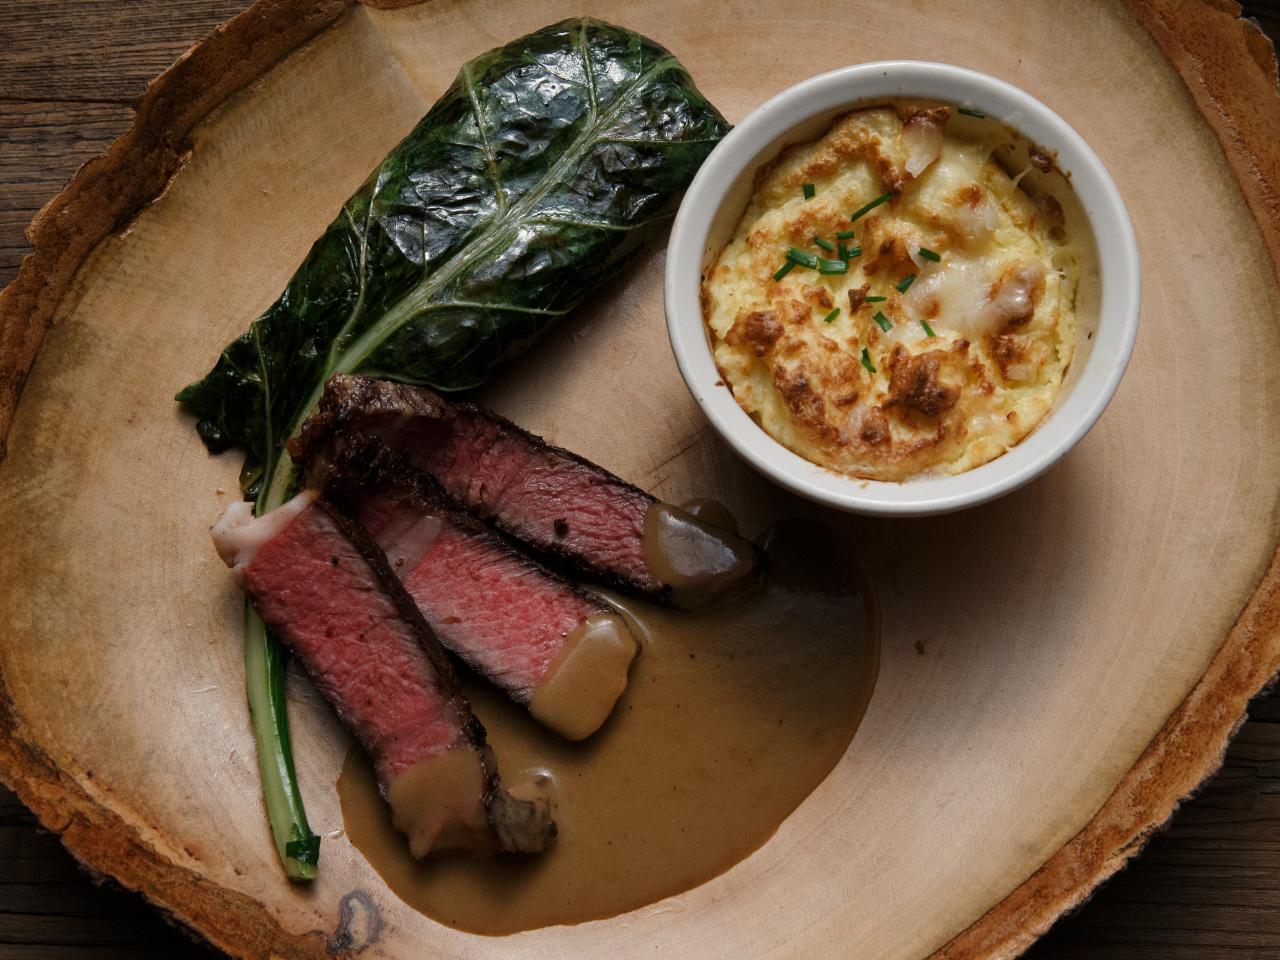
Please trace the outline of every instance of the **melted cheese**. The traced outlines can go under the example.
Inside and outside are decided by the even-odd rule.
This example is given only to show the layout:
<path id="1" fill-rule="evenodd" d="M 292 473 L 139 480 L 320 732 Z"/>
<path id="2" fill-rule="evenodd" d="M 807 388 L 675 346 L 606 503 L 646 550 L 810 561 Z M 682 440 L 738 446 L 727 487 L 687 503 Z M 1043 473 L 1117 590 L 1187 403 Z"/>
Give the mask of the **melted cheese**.
<path id="1" fill-rule="evenodd" d="M 1051 198 L 1036 202 L 991 157 L 1007 131 L 994 122 L 951 118 L 947 108 L 867 108 L 841 118 L 821 140 L 789 148 L 759 173 L 746 214 L 704 281 L 703 301 L 717 365 L 739 404 L 776 440 L 815 463 L 858 477 L 900 481 L 917 476 L 961 473 L 999 456 L 1027 436 L 1050 410 L 1076 347 L 1077 327 L 1074 306 L 1080 263 L 1065 233 L 1061 208 Z M 828 275 L 798 266 L 775 281 L 789 247 L 836 258 L 813 242 L 815 235 L 835 244 L 837 232 L 853 229 L 862 254 L 850 259 L 848 273 Z M 851 224 L 850 213 L 887 191 L 894 196 Z M 937 263 L 921 254 L 922 247 L 942 256 Z M 804 199 L 805 183 L 815 184 L 815 197 Z M 893 327 L 886 331 L 875 320 L 877 312 Z M 864 348 L 874 373 L 861 362 Z"/>

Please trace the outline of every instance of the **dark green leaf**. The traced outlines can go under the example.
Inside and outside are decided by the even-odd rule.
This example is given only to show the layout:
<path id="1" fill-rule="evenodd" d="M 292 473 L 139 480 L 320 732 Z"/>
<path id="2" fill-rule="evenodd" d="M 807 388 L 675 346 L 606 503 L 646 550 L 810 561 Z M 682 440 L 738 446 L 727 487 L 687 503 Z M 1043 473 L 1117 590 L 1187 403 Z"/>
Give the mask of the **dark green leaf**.
<path id="1" fill-rule="evenodd" d="M 177 398 L 198 417 L 198 430 L 212 451 L 238 444 L 246 448 L 251 474 L 262 464 L 269 481 L 281 443 L 298 428 L 332 372 L 364 372 L 452 391 L 481 383 L 631 260 L 671 217 L 681 193 L 728 125 L 669 52 L 635 33 L 587 18 L 553 25 L 472 60 L 417 127 L 385 158 L 314 246 L 277 301 L 228 347 L 210 374 L 182 391 Z"/>

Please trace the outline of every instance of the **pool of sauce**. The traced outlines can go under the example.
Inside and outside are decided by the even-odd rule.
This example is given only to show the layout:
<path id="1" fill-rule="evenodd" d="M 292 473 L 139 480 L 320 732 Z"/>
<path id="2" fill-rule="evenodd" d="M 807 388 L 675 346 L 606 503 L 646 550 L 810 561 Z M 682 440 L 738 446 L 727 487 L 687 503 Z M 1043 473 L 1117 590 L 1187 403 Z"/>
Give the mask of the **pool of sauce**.
<path id="1" fill-rule="evenodd" d="M 464 678 L 466 693 L 487 730 L 506 785 L 549 780 L 560 834 L 549 851 L 538 856 L 416 861 L 392 822 L 363 754 L 353 749 L 337 782 L 346 834 L 398 897 L 430 918 L 464 931 L 494 935 L 615 916 L 692 888 L 722 873 L 760 847 L 829 772 L 848 748 L 870 698 L 878 663 L 878 621 L 863 569 L 846 545 L 815 523 L 784 523 L 765 535 L 769 573 L 761 587 L 730 604 L 696 615 L 610 595 L 642 646 L 626 690 L 605 727 L 585 741 L 569 742 L 540 726 L 522 709 L 477 678 Z M 731 529 L 732 520 L 718 506 L 693 503 L 685 512 Z"/>

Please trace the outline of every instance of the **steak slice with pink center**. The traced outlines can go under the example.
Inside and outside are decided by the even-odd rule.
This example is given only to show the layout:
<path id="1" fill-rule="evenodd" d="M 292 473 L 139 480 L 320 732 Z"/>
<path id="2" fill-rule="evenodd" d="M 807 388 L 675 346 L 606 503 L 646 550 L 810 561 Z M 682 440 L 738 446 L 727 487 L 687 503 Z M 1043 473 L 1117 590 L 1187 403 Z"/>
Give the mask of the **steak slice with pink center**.
<path id="1" fill-rule="evenodd" d="M 551 445 L 496 414 L 469 402 L 447 401 L 428 389 L 357 376 L 337 375 L 329 380 L 318 412 L 304 426 L 298 450 L 303 458 L 337 432 L 369 432 L 435 479 L 469 511 L 513 539 L 572 574 L 683 606 L 703 606 L 754 585 L 760 574 L 760 552 L 744 538 L 696 520 L 574 453 Z"/>
<path id="2" fill-rule="evenodd" d="M 432 478 L 414 469 L 373 435 L 352 432 L 334 435 L 308 474 L 356 517 L 386 554 L 389 563 L 442 643 L 476 671 L 493 682 L 541 722 L 570 739 L 582 739 L 600 728 L 626 687 L 628 671 L 639 647 L 622 617 L 601 600 L 542 567 L 461 508 Z"/>
<path id="3" fill-rule="evenodd" d="M 389 801 L 396 826 L 408 835 L 411 850 L 418 858 L 449 851 L 486 854 L 497 851 L 538 852 L 556 835 L 547 801 L 517 798 L 502 788 L 484 730 L 460 692 L 448 657 L 378 550 L 358 525 L 310 491 L 273 512 L 255 519 L 248 503 L 232 503 L 212 532 L 216 546 L 265 623 L 295 653 L 317 687 L 371 757 L 383 795 Z"/>

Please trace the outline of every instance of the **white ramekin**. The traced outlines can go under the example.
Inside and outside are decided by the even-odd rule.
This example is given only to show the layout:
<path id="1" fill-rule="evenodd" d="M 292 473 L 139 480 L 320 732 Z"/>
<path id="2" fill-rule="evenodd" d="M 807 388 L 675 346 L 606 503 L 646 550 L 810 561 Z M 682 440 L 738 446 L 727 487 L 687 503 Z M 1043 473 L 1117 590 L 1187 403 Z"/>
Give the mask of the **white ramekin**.
<path id="1" fill-rule="evenodd" d="M 886 61 L 839 69 L 805 81 L 778 94 L 746 117 L 712 152 L 689 187 L 672 227 L 665 272 L 665 307 L 670 340 L 682 377 L 706 416 L 734 450 L 764 475 L 799 495 L 850 512 L 885 515 L 924 515 L 952 511 L 1000 497 L 1036 477 L 1071 449 L 1095 423 L 1114 394 L 1129 359 L 1137 331 L 1140 302 L 1139 258 L 1133 229 L 1121 197 L 1098 157 L 1072 128 L 1044 104 L 1004 81 L 967 69 L 930 62 Z M 937 100 L 980 111 L 1057 154 L 1058 167 L 1068 174 L 1096 243 L 1099 270 L 1096 325 L 1089 340 L 1083 328 L 1072 369 L 1049 415 L 1025 440 L 1001 457 L 963 474 L 893 483 L 852 478 L 813 464 L 776 442 L 741 409 L 717 372 L 701 311 L 700 288 L 702 272 L 734 229 L 748 202 L 754 171 L 788 144 L 813 140 L 843 111 L 892 97 Z"/>

